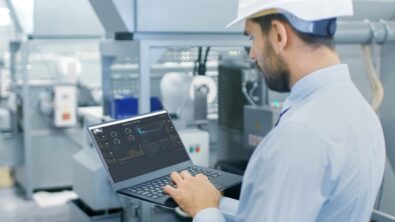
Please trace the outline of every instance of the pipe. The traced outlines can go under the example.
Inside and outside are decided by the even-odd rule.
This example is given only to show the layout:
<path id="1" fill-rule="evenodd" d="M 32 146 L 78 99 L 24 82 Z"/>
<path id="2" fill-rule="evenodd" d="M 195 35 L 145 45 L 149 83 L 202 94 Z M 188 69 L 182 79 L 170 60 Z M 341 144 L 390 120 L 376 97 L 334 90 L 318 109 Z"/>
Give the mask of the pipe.
<path id="1" fill-rule="evenodd" d="M 372 214 L 371 219 L 376 222 L 395 222 L 395 217 L 392 216 L 383 212 L 376 210 L 374 210 Z"/>
<path id="2" fill-rule="evenodd" d="M 14 27 L 16 32 L 19 34 L 19 33 L 23 33 L 24 31 L 20 21 L 13 5 L 11 0 L 5 0 L 5 2 L 7 6 L 10 11 L 10 15 L 13 22 Z"/>
<path id="3" fill-rule="evenodd" d="M 387 21 L 381 20 L 377 22 L 373 22 L 366 20 L 364 21 L 338 21 L 337 27 L 337 31 L 334 38 L 336 43 L 341 44 L 361 44 L 376 43 L 380 44 L 389 43 L 395 43 L 395 21 Z"/>

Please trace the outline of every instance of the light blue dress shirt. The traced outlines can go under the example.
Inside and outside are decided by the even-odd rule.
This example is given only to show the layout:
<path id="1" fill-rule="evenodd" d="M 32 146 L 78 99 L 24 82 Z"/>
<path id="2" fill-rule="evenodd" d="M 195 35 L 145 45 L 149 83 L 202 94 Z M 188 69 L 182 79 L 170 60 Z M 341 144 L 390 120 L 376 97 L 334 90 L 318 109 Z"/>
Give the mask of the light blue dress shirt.
<path id="1" fill-rule="evenodd" d="M 210 208 L 200 211 L 194 218 L 193 222 L 247 221 L 252 222 L 334 222 L 363 222 L 369 220 L 378 191 L 382 180 L 385 161 L 385 146 L 383 133 L 379 120 L 370 106 L 351 81 L 347 65 L 341 64 L 319 70 L 306 76 L 294 85 L 289 96 L 284 103 L 283 111 L 287 110 L 281 118 L 280 122 L 264 139 L 255 150 L 250 160 L 243 179 L 240 201 L 222 197 L 220 204 L 220 209 Z"/>

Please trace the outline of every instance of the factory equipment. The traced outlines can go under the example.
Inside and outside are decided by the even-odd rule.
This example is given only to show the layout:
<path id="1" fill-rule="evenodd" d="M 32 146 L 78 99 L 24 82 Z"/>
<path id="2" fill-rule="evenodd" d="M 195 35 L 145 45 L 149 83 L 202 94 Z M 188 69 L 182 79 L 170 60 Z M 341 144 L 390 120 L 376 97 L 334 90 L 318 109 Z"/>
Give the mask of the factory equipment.
<path id="1" fill-rule="evenodd" d="M 7 72 L 1 68 L 0 69 L 0 99 L 5 99 L 9 95 L 10 85 L 10 81 L 8 72 Z"/>
<path id="2" fill-rule="evenodd" d="M 0 132 L 2 132 L 9 131 L 11 128 L 11 120 L 10 113 L 7 109 L 1 108 L 0 109 Z"/>
<path id="3" fill-rule="evenodd" d="M 120 119 L 130 117 L 138 114 L 138 98 L 135 96 L 119 95 L 115 95 L 110 104 L 110 111 L 109 116 L 115 119 Z M 151 97 L 150 102 L 150 111 L 155 111 L 163 109 L 162 105 L 158 97 Z"/>
<path id="4" fill-rule="evenodd" d="M 220 62 L 218 69 L 218 123 L 219 127 L 218 143 L 219 147 L 218 154 L 218 160 L 222 161 L 239 162 L 246 162 L 251 154 L 251 152 L 243 148 L 244 116 L 244 106 L 249 104 L 248 100 L 243 91 L 248 91 L 252 90 L 253 85 L 242 84 L 245 82 L 247 74 L 242 73 L 254 73 L 255 68 L 251 62 L 243 61 L 226 60 Z M 255 92 L 259 99 L 257 102 L 262 101 L 262 98 L 266 98 L 264 87 L 257 87 Z M 242 168 L 238 173 L 243 172 Z M 259 76 L 256 80 L 260 80 Z M 221 166 L 222 169 L 225 166 Z"/>
<path id="5" fill-rule="evenodd" d="M 22 128 L 24 152 L 19 154 L 24 158 L 22 164 L 15 167 L 15 178 L 18 184 L 25 190 L 28 197 L 31 197 L 34 191 L 43 189 L 71 187 L 71 155 L 75 152 L 80 149 L 79 145 L 71 142 L 69 137 L 78 138 L 79 133 L 77 129 L 62 129 L 57 126 L 63 127 L 69 124 L 73 114 L 66 110 L 72 107 L 61 107 L 61 111 L 54 111 L 54 113 L 61 112 L 60 121 L 54 119 L 41 113 L 38 106 L 41 92 L 53 90 L 54 83 L 36 82 L 38 83 L 25 83 L 24 89 L 21 93 L 23 94 L 23 104 L 21 107 L 23 114 L 23 128 Z M 58 170 L 62 170 L 60 174 Z"/>
<path id="6" fill-rule="evenodd" d="M 11 130 L 6 134 L 1 135 L 6 144 L 5 156 L 15 157 L 7 160 L 14 160 L 11 164 L 16 183 L 25 193 L 27 198 L 31 198 L 34 192 L 41 190 L 63 189 L 72 187 L 72 155 L 81 149 L 83 142 L 77 114 L 77 109 L 79 101 L 78 95 L 81 84 L 77 80 L 83 77 L 78 75 L 81 71 L 81 62 L 77 59 L 71 59 L 69 51 L 73 51 L 77 48 L 82 48 L 89 44 L 96 44 L 86 40 L 78 41 L 48 40 L 44 41 L 34 40 L 15 40 L 10 43 L 11 54 L 10 61 L 10 69 L 11 89 L 7 99 L 6 108 L 10 114 Z M 89 53 L 80 52 L 80 57 L 90 60 Z"/>
<path id="7" fill-rule="evenodd" d="M 72 85 L 55 85 L 53 91 L 54 89 L 54 123 L 56 127 L 68 127 L 75 126 L 77 122 L 77 94 L 76 87 Z"/>
<path id="8" fill-rule="evenodd" d="M 22 150 L 22 134 L 18 133 L 18 126 L 15 120 L 17 116 L 17 109 L 19 101 L 15 93 L 11 92 L 11 83 L 9 73 L 2 65 L 4 65 L 3 61 L 0 61 L 0 167 L 6 166 L 11 167 L 18 165 L 22 162 L 22 158 L 20 154 Z"/>
<path id="9" fill-rule="evenodd" d="M 196 129 L 186 129 L 182 130 L 178 130 L 179 135 L 184 146 L 189 156 L 194 164 L 200 166 L 209 167 L 209 153 L 210 155 L 209 146 L 209 136 L 208 132 Z"/>
<path id="10" fill-rule="evenodd" d="M 39 104 L 39 110 L 42 115 L 47 117 L 48 121 L 52 122 L 53 125 L 60 128 L 76 126 L 77 122 L 77 89 L 75 85 L 69 84 L 55 84 L 54 86 L 49 88 L 45 90 L 40 93 Z"/>
<path id="11" fill-rule="evenodd" d="M 70 204 L 71 217 L 71 221 L 90 221 L 95 219 L 95 218 L 107 221 L 121 221 L 121 205 L 118 198 L 111 185 L 106 175 L 105 171 L 95 150 L 89 147 L 85 147 L 73 157 L 73 189 L 79 197 L 79 199 L 74 201 Z"/>
<path id="12" fill-rule="evenodd" d="M 262 106 L 253 106 L 249 105 L 244 107 L 244 147 L 252 150 L 256 148 L 257 146 L 270 131 L 275 125 L 278 119 L 281 112 L 281 109 L 278 107 L 268 105 Z"/>
<path id="13" fill-rule="evenodd" d="M 9 84 L 9 80 L 6 75 L 6 73 L 4 67 L 4 61 L 0 56 L 0 132 L 10 131 L 11 129 L 11 115 L 8 109 L 4 108 L 5 99 L 7 98 Z"/>
<path id="14" fill-rule="evenodd" d="M 170 114 L 179 116 L 181 110 L 184 106 L 185 101 L 188 96 L 188 92 L 190 87 L 190 83 L 192 79 L 192 76 L 186 73 L 176 72 L 166 73 L 162 78 L 160 84 L 162 99 L 164 105 Z"/>
<path id="15" fill-rule="evenodd" d="M 18 133 L 18 127 L 15 120 L 17 115 L 17 108 L 19 101 L 15 94 L 16 93 L 11 92 L 11 78 L 8 68 L 7 70 L 8 65 L 6 61 L 4 60 L 4 56 L 0 56 L 0 167 L 12 167 L 20 163 L 22 158 L 20 157 L 21 145 L 21 134 Z"/>
<path id="16" fill-rule="evenodd" d="M 216 83 L 212 77 L 192 75 L 184 73 L 178 73 L 175 72 L 171 73 L 166 73 L 162 78 L 160 84 L 161 93 L 164 105 L 171 115 L 178 119 L 185 121 L 190 124 L 197 122 L 202 123 L 202 121 L 207 121 L 208 115 L 208 105 L 215 103 L 217 96 L 217 88 Z"/>
<path id="17" fill-rule="evenodd" d="M 231 60 L 221 60 L 218 69 L 218 126 L 218 158 L 217 167 L 239 174 L 243 174 L 249 158 L 253 151 L 259 143 L 274 126 L 281 110 L 281 107 L 277 101 L 283 99 L 285 95 L 279 96 L 268 90 L 262 78 L 260 73 L 251 61 Z M 275 104 L 269 101 L 276 101 Z"/>

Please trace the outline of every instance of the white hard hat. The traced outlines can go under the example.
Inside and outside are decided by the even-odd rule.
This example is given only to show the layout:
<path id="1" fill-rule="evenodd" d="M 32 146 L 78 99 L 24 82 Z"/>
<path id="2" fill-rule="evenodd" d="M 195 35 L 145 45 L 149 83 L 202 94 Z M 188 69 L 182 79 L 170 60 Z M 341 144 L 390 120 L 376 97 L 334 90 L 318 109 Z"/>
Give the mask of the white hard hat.
<path id="1" fill-rule="evenodd" d="M 226 26 L 228 27 L 232 26 L 249 18 L 264 16 L 264 15 L 276 13 L 279 11 L 284 11 L 294 15 L 295 16 L 306 21 L 314 21 L 345 16 L 353 15 L 353 5 L 352 0 L 239 0 L 238 7 L 238 14 L 236 19 Z"/>

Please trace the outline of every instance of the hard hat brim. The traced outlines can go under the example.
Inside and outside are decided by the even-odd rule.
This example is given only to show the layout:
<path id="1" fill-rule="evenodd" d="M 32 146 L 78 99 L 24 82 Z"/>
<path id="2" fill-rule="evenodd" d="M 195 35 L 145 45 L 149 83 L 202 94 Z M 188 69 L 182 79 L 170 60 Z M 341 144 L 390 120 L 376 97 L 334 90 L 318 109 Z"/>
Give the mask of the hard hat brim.
<path id="1" fill-rule="evenodd" d="M 244 18 L 238 18 L 236 19 L 224 27 L 229 28 L 235 26 L 235 25 L 240 24 L 246 19 Z"/>
<path id="2" fill-rule="evenodd" d="M 249 11 L 245 11 L 240 13 L 237 18 L 227 25 L 226 28 L 231 27 L 259 13 L 261 17 L 265 14 L 264 11 L 269 11 L 276 10 L 285 11 L 291 13 L 299 18 L 304 20 L 311 21 L 325 19 L 343 16 L 348 16 L 353 15 L 353 5 L 351 1 L 346 4 L 342 4 L 342 7 L 338 7 L 334 8 L 336 6 L 330 5 L 332 8 L 328 9 L 324 8 L 320 3 L 314 0 L 309 0 L 311 1 L 310 5 L 310 9 L 309 13 L 306 13 L 306 8 L 302 5 L 296 1 L 294 2 L 282 3 L 280 0 L 278 3 L 265 5 L 261 7 L 256 7 Z M 332 0 L 335 1 L 342 1 L 340 0 Z M 336 9 L 335 13 L 333 11 Z"/>

